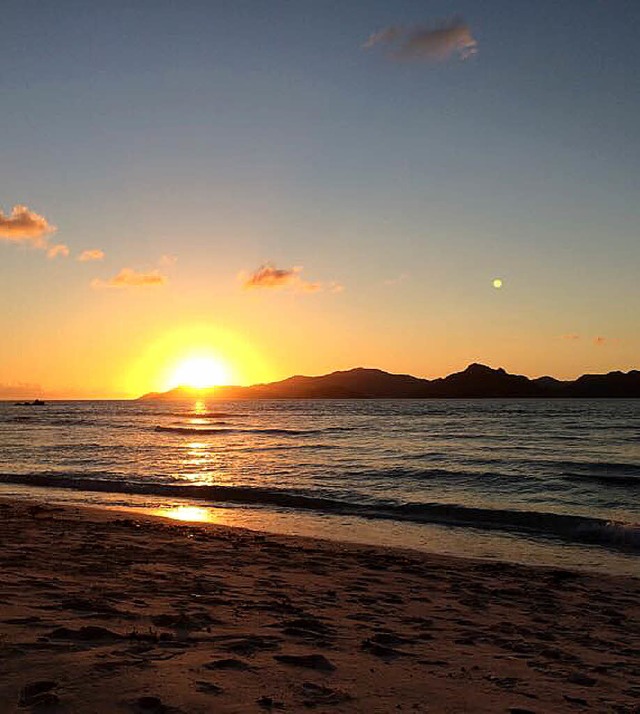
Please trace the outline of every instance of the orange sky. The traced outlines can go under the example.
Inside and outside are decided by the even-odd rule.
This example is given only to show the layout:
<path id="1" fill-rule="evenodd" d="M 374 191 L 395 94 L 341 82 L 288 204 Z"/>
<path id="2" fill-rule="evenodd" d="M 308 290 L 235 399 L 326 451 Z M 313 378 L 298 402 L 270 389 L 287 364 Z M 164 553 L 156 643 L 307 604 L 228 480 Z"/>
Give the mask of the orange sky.
<path id="1" fill-rule="evenodd" d="M 549 374 L 561 378 L 640 366 L 640 242 L 638 238 L 638 65 L 631 9 L 611 13 L 603 3 L 525 3 L 459 1 L 460 16 L 443 35 L 424 28 L 439 26 L 435 8 L 408 0 L 341 3 L 328 12 L 323 3 L 245 3 L 149 4 L 136 10 L 117 1 L 87 4 L 82 13 L 63 1 L 47 12 L 26 13 L 18 1 L 3 8 L 3 40 L 0 44 L 0 137 L 0 397 L 130 397 L 171 386 L 187 359 L 214 359 L 217 378 L 243 384 L 364 366 L 427 377 L 443 376 L 476 361 L 530 376 Z"/>

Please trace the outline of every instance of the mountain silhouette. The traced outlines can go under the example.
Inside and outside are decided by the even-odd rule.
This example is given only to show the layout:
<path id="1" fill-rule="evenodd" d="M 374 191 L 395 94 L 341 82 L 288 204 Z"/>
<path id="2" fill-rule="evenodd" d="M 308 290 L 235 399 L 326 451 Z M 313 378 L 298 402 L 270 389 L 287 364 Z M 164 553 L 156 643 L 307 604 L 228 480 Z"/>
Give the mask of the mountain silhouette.
<path id="1" fill-rule="evenodd" d="M 281 381 L 244 387 L 226 386 L 198 390 L 185 387 L 179 387 L 163 393 L 149 393 L 139 398 L 143 400 L 168 400 L 193 399 L 195 395 L 202 398 L 233 399 L 330 399 L 417 398 L 640 398 L 640 371 L 635 370 L 625 373 L 618 371 L 602 374 L 584 375 L 573 381 L 563 381 L 547 376 L 535 379 L 507 373 L 503 368 L 494 369 L 475 362 L 462 371 L 434 380 L 421 379 L 410 375 L 392 374 L 378 369 L 356 368 L 315 377 L 296 375 Z"/>

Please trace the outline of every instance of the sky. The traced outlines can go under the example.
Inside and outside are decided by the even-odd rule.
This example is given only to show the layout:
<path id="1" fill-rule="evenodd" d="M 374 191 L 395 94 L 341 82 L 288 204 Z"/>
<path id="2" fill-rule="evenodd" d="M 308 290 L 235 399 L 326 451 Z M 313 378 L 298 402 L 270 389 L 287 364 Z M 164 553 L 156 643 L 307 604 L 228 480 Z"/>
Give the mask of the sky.
<path id="1" fill-rule="evenodd" d="M 582 373 L 640 368 L 640 201 L 640 99 L 640 3 L 620 0 L 429 0 L 236 0 L 103 2 L 3 0 L 0 61 L 0 396 L 127 397 L 172 386 L 188 360 L 217 365 L 216 381 L 246 384 L 362 366 L 426 377 L 443 376 L 476 361 L 530 376 L 574 377 Z"/>

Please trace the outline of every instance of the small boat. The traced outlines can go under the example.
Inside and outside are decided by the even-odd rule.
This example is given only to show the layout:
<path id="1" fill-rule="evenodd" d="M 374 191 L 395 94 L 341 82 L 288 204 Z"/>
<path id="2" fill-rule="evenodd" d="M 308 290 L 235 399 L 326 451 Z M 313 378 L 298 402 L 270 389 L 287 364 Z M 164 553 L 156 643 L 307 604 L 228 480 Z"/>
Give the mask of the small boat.
<path id="1" fill-rule="evenodd" d="M 16 401 L 15 406 L 43 406 L 47 403 L 39 399 L 35 399 L 32 401 L 17 402 Z"/>

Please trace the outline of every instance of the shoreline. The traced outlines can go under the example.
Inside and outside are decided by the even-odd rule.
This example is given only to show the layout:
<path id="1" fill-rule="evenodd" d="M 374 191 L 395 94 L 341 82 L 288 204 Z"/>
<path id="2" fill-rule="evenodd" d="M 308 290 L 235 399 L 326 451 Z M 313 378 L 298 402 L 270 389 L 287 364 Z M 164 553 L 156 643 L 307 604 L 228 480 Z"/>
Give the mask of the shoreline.
<path id="1" fill-rule="evenodd" d="M 491 562 L 505 562 L 527 566 L 564 568 L 591 574 L 617 575 L 640 577 L 640 558 L 636 552 L 622 548 L 610 548 L 605 545 L 536 538 L 531 534 L 447 524 L 389 520 L 321 513 L 313 511 L 221 503 L 211 504 L 201 499 L 175 498 L 169 499 L 149 494 L 121 494 L 117 492 L 98 492 L 0 482 L 0 497 L 42 501 L 55 505 L 120 510 L 129 514 L 158 515 L 182 522 L 218 524 L 225 527 L 245 529 L 258 533 L 327 540 L 334 542 L 415 551 L 429 555 L 470 558 Z"/>
<path id="2" fill-rule="evenodd" d="M 43 706 L 51 712 L 238 712 L 283 711 L 388 712 L 398 710 L 442 712 L 575 712 L 586 708 L 632 714 L 640 692 L 640 580 L 626 576 L 591 574 L 563 569 L 483 561 L 390 548 L 263 533 L 219 525 L 190 523 L 87 506 L 44 505 L 41 501 L 0 497 L 2 574 L 0 584 L 0 700 L 8 713 Z M 35 682 L 48 682 L 49 688 L 37 694 L 24 687 Z"/>

